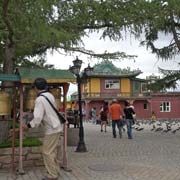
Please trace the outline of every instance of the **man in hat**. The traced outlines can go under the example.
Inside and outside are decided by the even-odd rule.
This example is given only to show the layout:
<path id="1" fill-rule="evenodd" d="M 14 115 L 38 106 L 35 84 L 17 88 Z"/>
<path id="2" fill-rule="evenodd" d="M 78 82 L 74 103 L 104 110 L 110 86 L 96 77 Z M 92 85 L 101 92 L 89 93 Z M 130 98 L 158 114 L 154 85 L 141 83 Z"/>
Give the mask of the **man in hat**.
<path id="1" fill-rule="evenodd" d="M 116 138 L 116 125 L 117 125 L 119 132 L 119 137 L 122 138 L 122 133 L 121 129 L 122 125 L 122 120 L 121 122 L 123 115 L 124 117 L 123 112 L 121 106 L 117 101 L 117 99 L 113 99 L 112 101 L 112 105 L 110 106 L 109 111 L 110 118 L 112 121 L 112 129 L 113 137 Z"/>
<path id="2" fill-rule="evenodd" d="M 43 158 L 46 170 L 47 170 L 47 176 L 42 179 L 43 180 L 56 180 L 58 179 L 59 171 L 59 166 L 56 160 L 57 154 L 57 150 L 58 144 L 60 140 L 60 133 L 63 129 L 63 127 L 58 118 L 56 113 L 47 100 L 44 96 L 46 96 L 52 104 L 56 107 L 55 100 L 54 96 L 49 92 L 47 90 L 47 83 L 45 79 L 41 78 L 37 78 L 34 82 L 35 87 L 38 92 L 38 96 L 35 101 L 35 105 L 33 114 L 34 118 L 27 124 L 23 124 L 23 129 L 26 131 L 30 128 L 38 127 L 41 123 L 44 127 L 45 131 L 45 135 L 43 139 L 43 143 L 42 150 Z"/>

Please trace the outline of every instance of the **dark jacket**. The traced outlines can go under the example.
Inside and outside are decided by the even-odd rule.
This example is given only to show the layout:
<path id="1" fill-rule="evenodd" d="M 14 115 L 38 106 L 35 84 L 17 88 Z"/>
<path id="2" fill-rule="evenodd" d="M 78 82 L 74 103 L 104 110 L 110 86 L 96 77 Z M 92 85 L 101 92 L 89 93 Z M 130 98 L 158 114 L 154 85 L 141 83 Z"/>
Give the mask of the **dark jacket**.
<path id="1" fill-rule="evenodd" d="M 133 119 L 133 116 L 131 115 L 135 114 L 135 110 L 134 112 L 133 108 L 129 107 L 125 107 L 124 110 L 124 114 L 126 119 Z"/>

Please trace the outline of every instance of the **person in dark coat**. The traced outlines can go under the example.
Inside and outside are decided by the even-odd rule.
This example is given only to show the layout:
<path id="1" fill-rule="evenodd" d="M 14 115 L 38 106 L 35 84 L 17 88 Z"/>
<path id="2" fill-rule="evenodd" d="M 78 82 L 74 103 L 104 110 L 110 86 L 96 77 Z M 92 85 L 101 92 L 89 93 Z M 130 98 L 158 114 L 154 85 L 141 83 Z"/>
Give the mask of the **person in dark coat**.
<path id="1" fill-rule="evenodd" d="M 104 131 L 107 132 L 106 129 L 108 122 L 108 114 L 109 110 L 108 106 L 108 102 L 105 102 L 102 107 L 100 111 L 100 118 L 101 128 L 101 132 L 103 132 L 103 125 L 104 127 Z"/>
<path id="2" fill-rule="evenodd" d="M 134 109 L 131 107 L 129 102 L 125 101 L 125 105 L 124 112 L 126 122 L 127 130 L 128 139 L 132 139 L 133 138 L 132 135 L 132 125 L 134 121 L 133 116 L 135 113 Z"/>

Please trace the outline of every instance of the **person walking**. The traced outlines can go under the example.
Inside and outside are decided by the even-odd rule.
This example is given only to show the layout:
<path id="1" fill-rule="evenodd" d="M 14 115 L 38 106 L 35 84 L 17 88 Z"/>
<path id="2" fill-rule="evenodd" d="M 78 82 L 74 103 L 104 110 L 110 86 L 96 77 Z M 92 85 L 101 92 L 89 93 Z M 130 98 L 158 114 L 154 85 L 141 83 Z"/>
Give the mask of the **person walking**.
<path id="1" fill-rule="evenodd" d="M 84 107 L 82 109 L 82 119 L 84 123 L 86 120 L 86 111 Z"/>
<path id="2" fill-rule="evenodd" d="M 63 131 L 63 127 L 56 113 L 47 100 L 44 96 L 46 96 L 52 104 L 56 107 L 55 100 L 54 96 L 48 91 L 47 90 L 47 83 L 45 79 L 41 78 L 37 78 L 34 82 L 35 87 L 38 92 L 38 96 L 35 101 L 35 105 L 33 114 L 34 118 L 27 124 L 23 124 L 23 130 L 26 131 L 30 128 L 38 127 L 40 124 L 44 126 L 45 131 L 45 135 L 43 139 L 42 152 L 45 167 L 47 171 L 47 176 L 46 176 L 41 180 L 57 180 L 59 175 L 59 166 L 56 160 L 57 154 L 57 149 L 60 139 L 60 132 Z"/>
<path id="3" fill-rule="evenodd" d="M 96 111 L 96 107 L 93 107 L 91 110 L 91 122 L 94 124 L 96 124 L 96 119 L 97 121 L 96 117 L 97 119 Z"/>
<path id="4" fill-rule="evenodd" d="M 108 119 L 108 111 L 109 113 L 108 106 L 108 102 L 104 102 L 104 103 L 100 111 L 100 118 L 101 132 L 103 132 L 103 125 L 104 127 L 104 131 L 107 132 L 106 127 L 107 127 Z"/>
<path id="5" fill-rule="evenodd" d="M 121 122 L 123 115 L 124 117 L 123 112 L 121 106 L 117 101 L 118 100 L 114 99 L 112 101 L 112 105 L 110 106 L 109 111 L 110 118 L 112 121 L 112 129 L 113 137 L 116 138 L 116 125 L 117 125 L 119 132 L 119 137 L 122 138 L 122 129 L 121 131 L 122 125 L 122 120 Z"/>
<path id="6" fill-rule="evenodd" d="M 135 114 L 135 112 L 133 108 L 131 107 L 129 102 L 125 101 L 125 105 L 124 112 L 126 122 L 127 130 L 128 139 L 132 139 L 133 138 L 132 135 L 132 130 L 133 118 L 133 114 Z"/>

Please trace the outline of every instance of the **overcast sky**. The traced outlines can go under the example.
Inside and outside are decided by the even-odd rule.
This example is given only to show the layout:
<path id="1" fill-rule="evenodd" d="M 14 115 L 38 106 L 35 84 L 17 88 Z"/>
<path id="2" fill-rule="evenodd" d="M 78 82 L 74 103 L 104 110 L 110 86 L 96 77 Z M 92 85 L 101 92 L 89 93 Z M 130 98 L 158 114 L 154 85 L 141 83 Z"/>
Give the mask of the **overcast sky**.
<path id="1" fill-rule="evenodd" d="M 149 75 L 153 74 L 158 75 L 158 67 L 160 67 L 166 69 L 179 69 L 178 64 L 178 60 L 173 59 L 169 61 L 163 61 L 160 59 L 158 60 L 156 56 L 146 49 L 146 47 L 143 47 L 139 45 L 139 41 L 136 40 L 132 37 L 127 37 L 125 40 L 117 42 L 112 42 L 107 39 L 108 40 L 99 40 L 99 35 L 94 33 L 92 34 L 91 34 L 89 38 L 84 38 L 84 41 L 86 49 L 92 50 L 96 52 L 97 53 L 103 53 L 106 49 L 108 52 L 121 51 L 128 53 L 127 54 L 131 55 L 135 55 L 139 56 L 135 60 L 130 60 L 126 59 L 121 61 L 122 62 L 113 62 L 113 64 L 120 68 L 126 68 L 130 66 L 131 70 L 139 68 L 143 73 L 137 77 L 141 78 L 144 78 Z M 63 55 L 57 52 L 54 52 L 52 56 L 52 54 L 48 54 L 47 58 L 47 62 L 51 64 L 54 64 L 56 68 L 61 69 L 68 69 L 70 65 L 73 65 L 72 61 L 78 56 L 83 62 L 82 69 L 85 68 L 89 62 L 91 66 L 92 66 L 99 61 L 95 59 L 88 59 L 86 56 L 79 53 L 74 54 L 70 56 L 71 55 Z M 170 37 L 165 37 L 163 35 L 157 43 L 160 46 L 167 44 L 168 41 Z M 71 84 L 69 92 L 70 94 L 75 91 L 76 91 L 76 87 L 72 85 Z"/>

